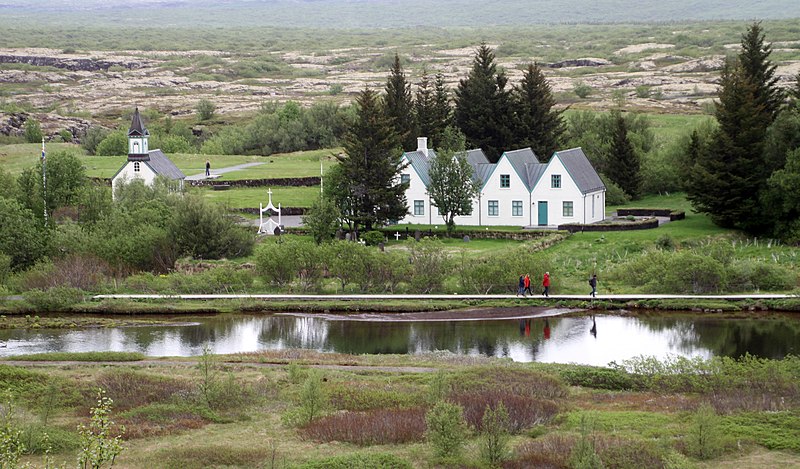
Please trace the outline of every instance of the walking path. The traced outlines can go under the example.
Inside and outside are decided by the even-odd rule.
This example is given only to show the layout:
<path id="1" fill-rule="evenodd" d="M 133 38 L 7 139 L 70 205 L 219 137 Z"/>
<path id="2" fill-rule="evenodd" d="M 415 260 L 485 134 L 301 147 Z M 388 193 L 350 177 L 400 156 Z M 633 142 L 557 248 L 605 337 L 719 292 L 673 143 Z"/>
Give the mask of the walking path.
<path id="1" fill-rule="evenodd" d="M 345 301 L 370 300 L 469 300 L 524 299 L 513 294 L 494 294 L 486 295 L 454 294 L 351 294 L 320 295 L 312 294 L 188 294 L 172 295 L 150 294 L 106 294 L 92 296 L 95 300 L 110 299 L 165 299 L 188 300 L 243 299 L 298 301 L 340 300 Z M 656 294 L 612 294 L 602 295 L 598 294 L 594 300 L 618 300 L 681 299 L 747 300 L 800 298 L 798 295 L 784 294 L 752 294 L 730 295 L 678 295 Z M 550 295 L 547 299 L 555 301 L 560 300 L 582 300 L 593 299 L 588 295 Z M 546 299 L 540 295 L 532 295 L 525 298 L 538 299 Z"/>
<path id="2" fill-rule="evenodd" d="M 221 175 L 227 173 L 244 169 L 251 167 L 260 165 L 265 164 L 262 162 L 253 162 L 232 166 L 216 169 L 211 169 L 211 177 L 206 177 L 205 172 L 185 177 L 185 180 L 192 181 L 218 178 Z"/>

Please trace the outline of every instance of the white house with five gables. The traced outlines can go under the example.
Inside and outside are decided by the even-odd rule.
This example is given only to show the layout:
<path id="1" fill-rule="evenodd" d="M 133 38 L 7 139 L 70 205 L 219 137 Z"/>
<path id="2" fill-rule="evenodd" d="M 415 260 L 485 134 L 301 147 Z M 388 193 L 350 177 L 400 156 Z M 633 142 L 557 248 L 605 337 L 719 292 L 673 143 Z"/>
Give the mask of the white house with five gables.
<path id="1" fill-rule="evenodd" d="M 112 178 L 112 193 L 116 191 L 117 185 L 137 179 L 143 180 L 145 184 L 152 185 L 156 179 L 160 177 L 164 178 L 173 190 L 182 190 L 185 176 L 179 168 L 159 149 L 149 151 L 148 144 L 149 132 L 145 127 L 137 107 L 134 112 L 130 128 L 128 132 L 128 156 L 126 162 Z"/>
<path id="2" fill-rule="evenodd" d="M 503 153 L 497 163 L 492 165 L 480 149 L 466 151 L 466 157 L 473 169 L 473 177 L 481 186 L 479 195 L 473 202 L 472 215 L 455 217 L 455 224 L 465 226 L 526 226 L 555 227 L 567 223 L 589 224 L 601 221 L 605 218 L 605 186 L 581 148 L 555 152 L 546 163 L 541 163 L 530 147 Z M 431 161 L 436 156 L 434 150 L 427 148 L 427 138 L 420 137 L 416 151 L 404 153 L 403 158 L 408 164 L 401 175 L 401 180 L 410 183 L 406 193 L 408 213 L 399 223 L 430 224 L 444 224 L 444 219 L 440 216 L 427 191 L 430 182 L 429 171 Z"/>

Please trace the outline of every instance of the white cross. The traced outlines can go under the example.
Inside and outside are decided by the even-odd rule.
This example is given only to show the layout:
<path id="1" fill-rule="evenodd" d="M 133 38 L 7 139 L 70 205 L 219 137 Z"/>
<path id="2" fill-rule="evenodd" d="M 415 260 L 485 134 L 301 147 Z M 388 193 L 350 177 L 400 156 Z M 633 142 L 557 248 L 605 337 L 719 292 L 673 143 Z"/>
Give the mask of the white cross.
<path id="1" fill-rule="evenodd" d="M 399 232 L 396 232 L 394 235 L 396 239 L 396 241 L 399 241 L 399 237 L 401 236 Z"/>

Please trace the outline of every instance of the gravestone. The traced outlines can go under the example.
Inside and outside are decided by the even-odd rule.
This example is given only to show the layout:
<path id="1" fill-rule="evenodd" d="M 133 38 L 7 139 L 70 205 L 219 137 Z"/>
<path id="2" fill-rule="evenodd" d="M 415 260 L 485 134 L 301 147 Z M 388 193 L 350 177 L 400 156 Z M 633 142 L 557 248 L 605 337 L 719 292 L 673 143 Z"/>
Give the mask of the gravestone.
<path id="1" fill-rule="evenodd" d="M 378 244 L 378 247 L 381 252 L 384 252 L 385 246 L 386 245 L 382 242 Z"/>
<path id="2" fill-rule="evenodd" d="M 346 241 L 351 241 L 352 237 L 350 232 L 346 232 L 344 238 Z"/>
<path id="3" fill-rule="evenodd" d="M 345 238 L 344 233 L 341 228 L 340 228 L 336 230 L 335 236 L 337 240 L 342 240 Z"/>
<path id="4" fill-rule="evenodd" d="M 467 235 L 466 234 L 463 238 L 463 242 L 470 242 L 471 240 L 469 236 Z"/>
<path id="5" fill-rule="evenodd" d="M 421 240 L 422 234 L 420 230 L 416 230 L 414 236 L 415 240 L 418 242 Z"/>

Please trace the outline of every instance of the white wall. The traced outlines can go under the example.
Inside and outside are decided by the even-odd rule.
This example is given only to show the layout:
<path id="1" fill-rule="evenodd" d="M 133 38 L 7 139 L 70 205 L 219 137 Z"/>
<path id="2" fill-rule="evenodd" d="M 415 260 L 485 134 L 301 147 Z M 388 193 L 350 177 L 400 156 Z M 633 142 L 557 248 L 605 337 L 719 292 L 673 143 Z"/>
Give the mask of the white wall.
<path id="1" fill-rule="evenodd" d="M 555 226 L 566 223 L 584 223 L 584 197 L 558 157 L 554 156 L 534 188 L 532 194 L 531 205 L 534 211 L 532 225 L 538 225 L 538 201 L 548 201 L 548 215 L 547 226 Z M 563 208 L 564 202 L 572 201 L 573 211 L 572 216 L 564 216 Z M 561 175 L 561 188 L 551 188 L 552 175 Z"/>
<path id="2" fill-rule="evenodd" d="M 137 172 L 134 171 L 134 162 L 128 161 L 125 165 L 114 178 L 112 181 L 112 195 L 118 184 L 123 181 L 129 182 L 137 178 L 143 180 L 145 184 L 152 185 L 156 177 L 155 172 L 144 162 L 139 162 L 140 170 Z"/>
<path id="3" fill-rule="evenodd" d="M 480 225 L 497 225 L 524 226 L 529 224 L 530 218 L 530 195 L 522 179 L 504 155 L 498 162 L 481 191 L 480 204 Z M 512 216 L 512 201 L 520 201 L 522 205 L 522 212 L 520 216 Z M 489 216 L 489 201 L 498 201 L 499 214 L 495 216 Z M 501 188 L 501 175 L 508 175 L 510 179 L 510 188 Z"/>
<path id="4" fill-rule="evenodd" d="M 410 181 L 409 188 L 405 191 L 408 213 L 403 219 L 399 220 L 399 223 L 430 224 L 431 220 L 431 209 L 430 200 L 424 183 L 414 168 L 410 164 L 403 170 L 402 174 L 406 174 L 410 176 Z M 414 200 L 423 200 L 424 213 L 421 215 L 414 215 Z"/>

